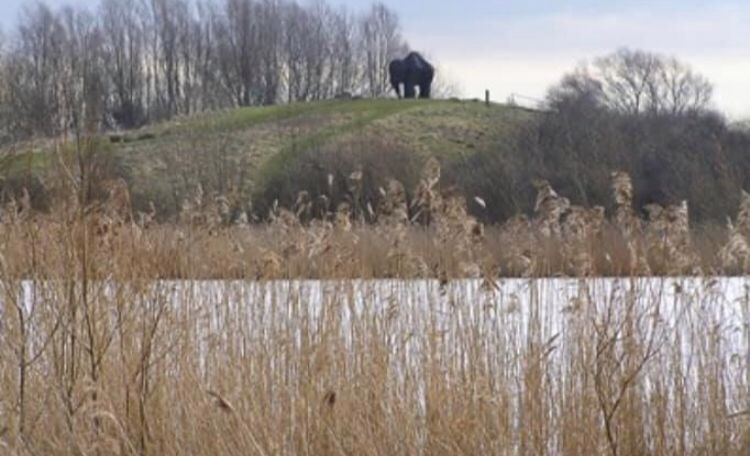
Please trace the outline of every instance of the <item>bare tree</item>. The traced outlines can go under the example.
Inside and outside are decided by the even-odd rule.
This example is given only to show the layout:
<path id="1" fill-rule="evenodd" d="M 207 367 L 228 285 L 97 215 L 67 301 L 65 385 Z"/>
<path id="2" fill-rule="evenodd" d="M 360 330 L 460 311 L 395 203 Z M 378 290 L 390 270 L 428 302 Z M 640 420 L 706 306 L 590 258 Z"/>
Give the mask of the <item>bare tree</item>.
<path id="1" fill-rule="evenodd" d="M 305 8 L 295 3 L 288 4 L 286 10 L 286 30 L 284 51 L 287 76 L 287 97 L 289 101 L 301 101 L 318 100 L 328 97 L 332 91 L 332 73 L 333 69 L 331 64 L 333 41 L 332 35 L 328 28 L 328 23 L 332 15 L 331 10 L 319 2 Z"/>
<path id="2" fill-rule="evenodd" d="M 283 22 L 285 31 L 283 50 L 284 54 L 286 83 L 286 87 L 287 101 L 290 102 L 306 98 L 307 89 L 305 85 L 304 66 L 304 40 L 306 39 L 307 13 L 301 6 L 295 3 L 285 5 Z"/>
<path id="3" fill-rule="evenodd" d="M 151 0 L 151 7 L 154 30 L 153 36 L 155 47 L 155 71 L 165 85 L 165 90 L 157 99 L 159 103 L 159 113 L 168 117 L 178 113 L 178 100 L 180 96 L 180 56 L 178 39 L 180 38 L 179 24 L 184 23 L 187 12 L 187 4 L 182 0 Z"/>
<path id="4" fill-rule="evenodd" d="M 694 73 L 691 68 L 674 58 L 668 58 L 663 61 L 660 70 L 657 87 L 659 92 L 656 98 L 659 103 L 658 110 L 669 112 L 673 114 L 680 114 L 690 111 L 700 111 L 710 104 L 713 93 L 713 88 L 710 82 L 702 75 Z"/>
<path id="5" fill-rule="evenodd" d="M 11 107 L 18 117 L 17 124 L 29 134 L 41 133 L 48 135 L 60 134 L 61 130 L 59 113 L 61 105 L 60 91 L 61 87 L 57 78 L 62 69 L 62 28 L 58 19 L 48 7 L 40 2 L 25 9 L 17 30 L 16 42 L 9 61 L 10 70 L 8 76 L 11 94 Z"/>
<path id="6" fill-rule="evenodd" d="M 256 15 L 258 23 L 258 37 L 257 47 L 259 55 L 259 79 L 260 87 L 259 94 L 262 104 L 267 105 L 277 103 L 281 87 L 281 51 L 282 23 L 279 3 L 273 0 L 265 0 L 256 6 Z"/>
<path id="7" fill-rule="evenodd" d="M 91 135 L 99 132 L 104 108 L 105 82 L 101 31 L 94 16 L 88 10 L 65 7 L 60 14 L 63 35 L 62 48 L 62 62 L 60 75 L 61 113 L 64 129 L 73 133 L 78 140 L 85 134 Z"/>
<path id="8" fill-rule="evenodd" d="M 372 6 L 370 13 L 361 19 L 361 44 L 363 48 L 365 81 L 369 95 L 373 97 L 383 96 L 389 92 L 390 86 L 388 79 L 388 65 L 391 60 L 406 53 L 408 46 L 401 36 L 400 27 L 397 14 L 381 3 L 377 3 Z"/>
<path id="9" fill-rule="evenodd" d="M 250 106 L 257 95 L 254 90 L 256 76 L 255 71 L 258 66 L 258 57 L 254 50 L 254 45 L 256 41 L 257 29 L 253 16 L 253 3 L 249 0 L 225 0 L 223 13 L 217 18 L 216 31 L 218 37 L 219 69 L 223 83 L 228 91 L 232 93 L 236 104 L 240 106 Z"/>
<path id="10" fill-rule="evenodd" d="M 7 129 L 23 136 L 39 134 L 54 135 L 91 128 L 135 128 L 148 122 L 209 109 L 325 99 L 348 92 L 380 97 L 389 91 L 387 63 L 408 49 L 401 35 L 397 14 L 382 4 L 376 4 L 365 14 L 356 18 L 344 8 L 333 9 L 323 0 L 302 4 L 295 0 L 101 0 L 95 14 L 83 9 L 66 7 L 56 12 L 41 2 L 27 8 L 12 37 L 12 45 L 0 55 L 1 68 L 0 109 L 13 114 L 6 123 Z"/>
<path id="11" fill-rule="evenodd" d="M 200 110 L 209 110 L 231 105 L 232 100 L 222 88 L 218 66 L 217 39 L 215 29 L 219 14 L 217 4 L 211 0 L 197 2 L 197 15 L 191 40 L 195 55 L 194 78 L 194 85 L 200 94 Z"/>
<path id="12" fill-rule="evenodd" d="M 621 49 L 613 53 L 595 60 L 593 64 L 583 64 L 572 73 L 565 76 L 560 84 L 551 89 L 548 99 L 553 106 L 564 100 L 575 99 L 590 106 L 597 105 L 619 112 L 631 115 L 652 114 L 681 114 L 691 111 L 701 111 L 708 107 L 712 94 L 712 86 L 704 77 L 693 72 L 690 67 L 674 58 L 639 50 Z"/>
<path id="13" fill-rule="evenodd" d="M 194 4 L 190 1 L 184 1 L 176 20 L 177 48 L 179 64 L 176 70 L 177 76 L 176 80 L 178 97 L 175 101 L 177 113 L 189 114 L 197 110 L 197 86 L 199 85 L 197 67 L 199 63 L 196 42 L 200 40 L 201 29 L 199 21 L 194 15 Z"/>
<path id="14" fill-rule="evenodd" d="M 9 106 L 9 89 L 7 81 L 8 79 L 8 60 L 5 36 L 0 26 L 0 145 L 11 141 L 11 110 Z"/>
<path id="15" fill-rule="evenodd" d="M 100 10 L 101 28 L 107 32 L 102 34 L 104 50 L 105 66 L 111 91 L 108 95 L 109 108 L 115 124 L 124 127 L 136 127 L 145 121 L 145 109 L 144 105 L 145 89 L 144 67 L 145 63 L 145 39 L 142 24 L 138 19 L 139 10 L 135 0 L 103 0 Z"/>
<path id="16" fill-rule="evenodd" d="M 317 100 L 329 98 L 331 90 L 331 54 L 332 40 L 328 27 L 332 12 L 323 2 L 315 2 L 309 7 L 307 40 L 305 44 L 305 67 L 309 90 L 308 99 Z"/>
<path id="17" fill-rule="evenodd" d="M 657 55 L 637 50 L 622 49 L 614 53 L 596 60 L 595 65 L 599 78 L 602 82 L 603 93 L 608 104 L 618 110 L 632 114 L 636 114 L 656 108 L 658 101 L 658 83 L 661 66 L 661 59 Z"/>
<path id="18" fill-rule="evenodd" d="M 573 107 L 581 108 L 585 111 L 605 107 L 605 97 L 603 91 L 603 83 L 592 75 L 590 70 L 585 66 L 580 66 L 573 72 L 565 75 L 562 79 L 560 83 L 550 88 L 547 97 L 547 102 L 552 109 L 559 110 L 565 108 L 569 109 Z"/>
<path id="19" fill-rule="evenodd" d="M 358 56 L 356 46 L 356 25 L 353 19 L 344 8 L 332 15 L 330 24 L 331 56 L 332 95 L 339 95 L 345 93 L 352 93 L 355 89 L 355 85 L 360 75 L 357 65 Z"/>

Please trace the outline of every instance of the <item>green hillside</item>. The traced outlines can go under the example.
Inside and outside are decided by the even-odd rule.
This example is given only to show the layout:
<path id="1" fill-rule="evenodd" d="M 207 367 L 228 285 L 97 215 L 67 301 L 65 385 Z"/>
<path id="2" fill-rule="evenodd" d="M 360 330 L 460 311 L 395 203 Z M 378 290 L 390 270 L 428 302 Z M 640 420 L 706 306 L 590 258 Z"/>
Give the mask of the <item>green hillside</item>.
<path id="1" fill-rule="evenodd" d="M 182 119 L 111 137 L 113 153 L 118 170 L 130 183 L 136 208 L 142 209 L 153 200 L 161 212 L 172 213 L 200 182 L 206 192 L 239 194 L 248 198 L 274 176 L 285 171 L 299 155 L 351 148 L 361 149 L 365 143 L 377 146 L 384 140 L 398 151 L 420 159 L 432 155 L 443 158 L 464 157 L 493 148 L 513 128 L 530 115 L 524 111 L 499 105 L 487 106 L 481 103 L 469 101 L 437 101 L 355 100 L 351 101 L 335 101 L 240 109 Z"/>
<path id="2" fill-rule="evenodd" d="M 43 209 L 51 203 L 49 196 L 60 195 L 59 183 L 78 173 L 82 160 L 103 178 L 122 176 L 129 184 L 135 211 L 147 211 L 153 201 L 161 220 L 174 220 L 185 202 L 202 190 L 204 203 L 220 195 L 227 198 L 236 216 L 241 210 L 262 218 L 277 200 L 284 207 L 293 205 L 301 191 L 329 197 L 330 209 L 353 196 L 347 177 L 355 170 L 364 171 L 359 207 L 377 203 L 388 178 L 399 179 L 408 190 L 415 188 L 424 160 L 433 155 L 442 162 L 444 190 L 454 187 L 466 196 L 473 214 L 490 223 L 501 222 L 520 212 L 532 213 L 536 191 L 530 183 L 536 178 L 548 179 L 556 190 L 576 204 L 612 206 L 610 172 L 623 169 L 633 177 L 635 207 L 641 208 L 650 203 L 676 204 L 685 199 L 689 202 L 691 219 L 723 223 L 728 215 L 735 214 L 741 189 L 750 187 L 750 134 L 738 125 L 728 125 L 710 112 L 702 115 L 629 117 L 601 109 L 562 111 L 550 116 L 515 107 L 471 101 L 395 100 L 345 100 L 229 110 L 177 119 L 137 130 L 110 134 L 97 140 L 92 159 L 80 160 L 72 141 L 56 149 L 49 140 L 16 146 L 0 156 L 0 185 L 3 199 L 28 189 L 35 207 Z M 74 173 L 60 173 L 59 159 L 67 160 Z M 472 203 L 477 196 L 487 203 L 481 207 Z M 68 153 L 60 155 L 51 154 L 52 149 Z"/>

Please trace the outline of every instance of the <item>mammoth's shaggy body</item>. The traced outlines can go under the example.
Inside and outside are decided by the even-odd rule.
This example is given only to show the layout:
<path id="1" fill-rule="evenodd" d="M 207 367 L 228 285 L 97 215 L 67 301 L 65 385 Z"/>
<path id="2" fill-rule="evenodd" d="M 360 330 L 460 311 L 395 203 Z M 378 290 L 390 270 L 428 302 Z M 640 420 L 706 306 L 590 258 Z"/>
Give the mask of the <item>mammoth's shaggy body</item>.
<path id="1" fill-rule="evenodd" d="M 410 52 L 405 59 L 395 59 L 389 63 L 389 68 L 390 82 L 393 88 L 396 92 L 399 98 L 415 98 L 416 94 L 416 87 L 419 86 L 419 98 L 430 98 L 431 90 L 431 86 L 434 76 L 435 71 L 432 65 L 428 62 L 417 52 Z M 400 89 L 403 83 L 403 95 Z"/>

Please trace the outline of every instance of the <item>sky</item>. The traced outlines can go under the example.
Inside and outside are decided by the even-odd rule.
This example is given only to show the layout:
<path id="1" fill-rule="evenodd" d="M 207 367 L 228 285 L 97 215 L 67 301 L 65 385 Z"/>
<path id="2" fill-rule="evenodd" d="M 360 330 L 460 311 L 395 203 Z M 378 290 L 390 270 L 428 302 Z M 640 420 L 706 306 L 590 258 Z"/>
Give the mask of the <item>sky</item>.
<path id="1" fill-rule="evenodd" d="M 543 98 L 548 88 L 579 63 L 611 52 L 621 47 L 637 48 L 675 56 L 711 80 L 715 88 L 715 106 L 735 119 L 750 118 L 750 31 L 750 2 L 734 0 L 620 0 L 616 2 L 585 0 L 434 0 L 426 1 L 382 0 L 399 14 L 405 36 L 411 47 L 429 56 L 437 65 L 441 74 L 459 88 L 464 97 L 484 97 L 484 89 L 489 89 L 494 100 L 503 101 L 513 94 L 538 99 Z M 22 6 L 30 0 L 0 0 L 0 23 L 5 31 L 11 30 Z M 345 5 L 356 11 L 366 9 L 372 2 L 368 0 L 327 0 L 332 4 Z M 47 0 L 50 5 L 72 4 L 97 5 L 98 0 Z"/>

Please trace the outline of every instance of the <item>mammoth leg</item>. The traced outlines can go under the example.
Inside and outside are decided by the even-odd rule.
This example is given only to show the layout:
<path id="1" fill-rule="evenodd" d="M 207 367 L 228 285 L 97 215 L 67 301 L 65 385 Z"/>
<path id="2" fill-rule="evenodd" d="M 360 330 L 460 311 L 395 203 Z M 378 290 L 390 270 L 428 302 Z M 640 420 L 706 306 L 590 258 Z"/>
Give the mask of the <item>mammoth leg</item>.
<path id="1" fill-rule="evenodd" d="M 420 74 L 420 98 L 425 98 L 427 99 L 431 97 L 431 87 L 434 77 L 434 69 L 430 65 L 425 62 L 426 66 L 425 70 Z"/>
<path id="2" fill-rule="evenodd" d="M 420 98 L 427 99 L 429 99 L 431 95 L 431 84 L 429 83 L 425 83 L 420 85 Z"/>
<path id="3" fill-rule="evenodd" d="M 405 78 L 404 72 L 405 70 L 403 61 L 398 59 L 393 59 L 389 64 L 388 70 L 390 82 L 393 89 L 397 93 L 398 99 L 402 97 L 401 87 L 400 87 Z"/>
<path id="4" fill-rule="evenodd" d="M 392 83 L 392 87 L 393 89 L 396 93 L 398 98 L 400 99 L 402 98 L 401 89 L 401 84 L 399 83 Z"/>
<path id="5" fill-rule="evenodd" d="M 415 98 L 415 86 L 411 81 L 407 81 L 404 85 L 404 98 L 408 99 L 412 99 Z"/>

